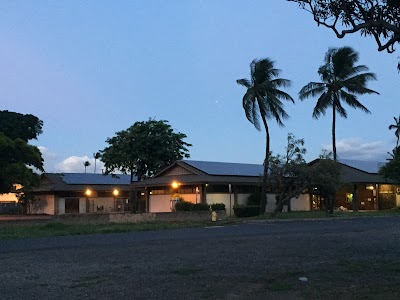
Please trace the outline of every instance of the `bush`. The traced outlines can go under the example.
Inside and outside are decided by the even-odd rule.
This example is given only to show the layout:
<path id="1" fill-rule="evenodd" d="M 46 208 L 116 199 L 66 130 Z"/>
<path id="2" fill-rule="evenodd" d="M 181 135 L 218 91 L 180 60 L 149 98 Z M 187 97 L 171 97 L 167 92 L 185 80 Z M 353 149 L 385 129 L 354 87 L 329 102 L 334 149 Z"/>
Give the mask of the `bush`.
<path id="1" fill-rule="evenodd" d="M 210 206 L 207 204 L 199 203 L 197 204 L 192 204 L 192 211 L 208 211 L 210 210 Z"/>
<path id="2" fill-rule="evenodd" d="M 234 206 L 233 208 L 235 216 L 240 218 L 243 217 L 247 217 L 258 216 L 260 213 L 260 207 L 258 206 L 252 206 L 246 205 L 248 206 Z"/>
<path id="3" fill-rule="evenodd" d="M 175 211 L 190 211 L 192 210 L 191 207 L 193 204 L 190 202 L 184 201 L 183 199 L 179 199 L 177 203 L 175 205 Z"/>
<path id="4" fill-rule="evenodd" d="M 261 192 L 258 188 L 255 192 L 248 196 L 247 201 L 247 205 L 250 206 L 259 206 L 261 201 Z"/>
<path id="5" fill-rule="evenodd" d="M 210 210 L 210 206 L 207 204 L 200 203 L 196 204 L 189 202 L 182 200 L 184 199 L 178 199 L 180 200 L 176 203 L 175 208 L 176 211 L 208 211 Z"/>
<path id="6" fill-rule="evenodd" d="M 212 211 L 225 210 L 225 204 L 221 203 L 217 203 L 209 205 L 211 206 L 211 209 Z"/>

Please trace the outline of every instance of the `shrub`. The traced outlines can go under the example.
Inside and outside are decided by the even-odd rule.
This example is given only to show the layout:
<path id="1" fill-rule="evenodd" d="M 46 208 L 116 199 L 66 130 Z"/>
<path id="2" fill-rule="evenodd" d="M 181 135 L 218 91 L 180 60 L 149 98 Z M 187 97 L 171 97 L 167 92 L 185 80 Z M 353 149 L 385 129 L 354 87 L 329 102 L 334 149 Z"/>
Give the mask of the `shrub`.
<path id="1" fill-rule="evenodd" d="M 225 210 L 225 204 L 221 203 L 215 203 L 210 205 L 211 207 L 211 209 L 212 211 Z"/>
<path id="2" fill-rule="evenodd" d="M 177 203 L 175 205 L 175 211 L 190 211 L 192 210 L 191 207 L 193 204 L 189 202 L 182 200 L 184 199 L 179 199 Z"/>
<path id="3" fill-rule="evenodd" d="M 234 206 L 233 208 L 235 216 L 240 218 L 241 217 L 247 217 L 258 216 L 260 213 L 260 208 L 261 207 L 252 205 L 254 206 L 246 205 L 248 206 Z"/>
<path id="4" fill-rule="evenodd" d="M 247 201 L 247 205 L 250 206 L 259 206 L 261 201 L 261 192 L 258 188 L 255 192 L 248 196 Z"/>
<path id="5" fill-rule="evenodd" d="M 201 203 L 197 203 L 199 204 L 192 204 L 192 209 L 190 210 L 195 211 L 208 211 L 210 210 L 210 206 L 207 204 Z"/>
<path id="6" fill-rule="evenodd" d="M 210 210 L 210 206 L 207 204 L 200 203 L 196 204 L 189 202 L 182 200 L 184 199 L 178 199 L 180 200 L 176 203 L 175 208 L 176 211 L 208 211 Z"/>

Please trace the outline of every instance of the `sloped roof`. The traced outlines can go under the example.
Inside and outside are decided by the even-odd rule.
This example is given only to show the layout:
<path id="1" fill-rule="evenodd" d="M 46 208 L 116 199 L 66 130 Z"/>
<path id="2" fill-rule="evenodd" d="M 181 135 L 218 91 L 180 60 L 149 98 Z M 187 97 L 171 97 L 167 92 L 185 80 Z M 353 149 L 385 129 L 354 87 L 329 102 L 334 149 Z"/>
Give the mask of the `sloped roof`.
<path id="1" fill-rule="evenodd" d="M 346 165 L 357 169 L 368 173 L 378 173 L 380 168 L 384 165 L 385 165 L 385 162 L 371 161 L 354 160 L 344 159 L 337 160 L 341 163 Z"/>
<path id="2" fill-rule="evenodd" d="M 263 172 L 263 165 L 253 164 L 235 163 L 217 162 L 205 161 L 187 160 L 183 160 L 182 162 L 191 166 L 205 173 L 210 175 L 223 176 L 262 176 Z"/>
<path id="3" fill-rule="evenodd" d="M 67 184 L 71 184 L 75 185 L 76 184 L 101 185 L 130 184 L 130 175 L 120 174 L 115 175 L 111 175 L 80 173 L 63 173 L 59 174 L 64 182 Z"/>
<path id="4" fill-rule="evenodd" d="M 44 192 L 67 191 L 80 191 L 84 190 L 89 187 L 94 190 L 108 190 L 116 187 L 128 190 L 130 185 L 130 175 L 120 174 L 116 175 L 119 177 L 114 177 L 111 175 L 95 174 L 73 173 L 43 173 L 40 186 L 34 189 L 35 192 Z"/>

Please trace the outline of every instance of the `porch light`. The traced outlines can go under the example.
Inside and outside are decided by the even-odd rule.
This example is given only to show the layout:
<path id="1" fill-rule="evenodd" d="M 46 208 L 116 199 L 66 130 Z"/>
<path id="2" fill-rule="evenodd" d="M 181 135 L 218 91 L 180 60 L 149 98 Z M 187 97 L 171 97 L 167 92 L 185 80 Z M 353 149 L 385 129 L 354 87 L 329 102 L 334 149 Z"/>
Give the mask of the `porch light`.
<path id="1" fill-rule="evenodd" d="M 173 181 L 171 185 L 173 189 L 177 189 L 179 187 L 179 183 L 175 181 Z"/>
<path id="2" fill-rule="evenodd" d="M 373 185 L 369 185 L 365 188 L 368 190 L 374 190 L 374 186 Z"/>
<path id="3" fill-rule="evenodd" d="M 119 191 L 116 189 L 113 190 L 113 195 L 116 196 L 120 195 L 119 194 Z"/>
<path id="4" fill-rule="evenodd" d="M 90 189 L 86 189 L 85 194 L 87 196 L 91 196 L 92 192 Z"/>

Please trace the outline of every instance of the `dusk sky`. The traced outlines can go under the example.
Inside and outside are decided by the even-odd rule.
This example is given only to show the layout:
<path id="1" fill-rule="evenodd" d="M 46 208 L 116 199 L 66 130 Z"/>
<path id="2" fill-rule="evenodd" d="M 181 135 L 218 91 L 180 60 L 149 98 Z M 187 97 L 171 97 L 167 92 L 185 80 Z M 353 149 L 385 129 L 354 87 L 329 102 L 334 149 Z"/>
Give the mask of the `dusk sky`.
<path id="1" fill-rule="evenodd" d="M 191 159 L 200 160 L 262 164 L 265 152 L 265 132 L 259 132 L 247 121 L 242 107 L 243 87 L 236 84 L 236 79 L 249 78 L 249 64 L 255 58 L 271 57 L 282 71 L 281 77 L 292 80 L 292 86 L 286 90 L 295 100 L 296 104 L 286 103 L 285 108 L 290 117 L 281 129 L 270 119 L 272 152 L 284 152 L 287 134 L 291 131 L 296 137 L 306 139 L 307 161 L 316 158 L 323 148 L 331 148 L 331 113 L 316 120 L 311 116 L 317 99 L 298 100 L 298 91 L 310 81 L 320 81 L 317 72 L 329 47 L 352 46 L 360 55 L 360 64 L 366 64 L 379 78 L 367 86 L 381 95 L 362 96 L 358 99 L 371 111 L 371 115 L 346 107 L 349 119 L 337 118 L 337 148 L 339 158 L 367 160 L 384 160 L 387 152 L 395 146 L 395 135 L 387 129 L 400 114 L 400 75 L 396 70 L 400 49 L 393 54 L 378 51 L 372 38 L 353 35 L 338 40 L 332 31 L 316 25 L 309 13 L 298 8 L 296 4 L 282 0 L 236 1 L 232 0 L 154 1 L 61 1 L 34 1 L 2 0 L 0 6 L 0 72 L 1 109 L 37 115 L 44 122 L 43 133 L 34 144 L 40 147 L 44 156 L 46 172 L 84 171 L 83 160 L 93 161 L 92 154 L 106 146 L 105 140 L 136 122 L 151 118 L 168 120 L 174 129 L 188 135 L 187 142 L 194 144 L 190 149 Z M 93 164 L 87 170 L 93 172 Z"/>

